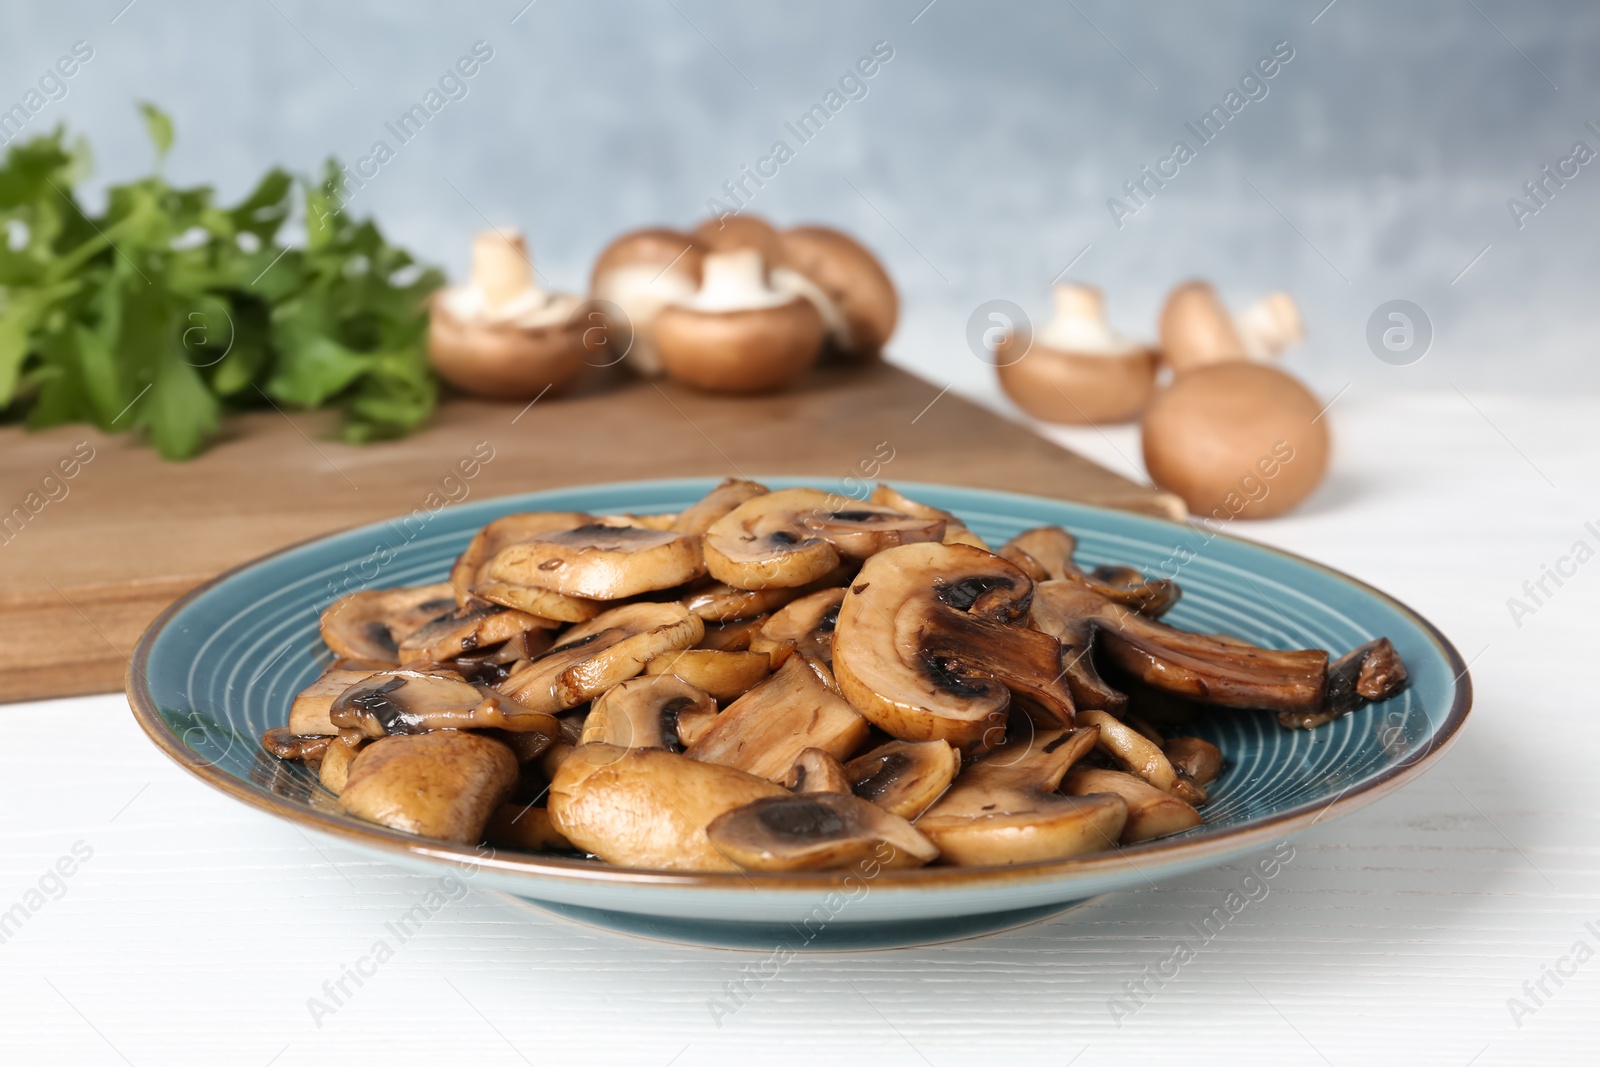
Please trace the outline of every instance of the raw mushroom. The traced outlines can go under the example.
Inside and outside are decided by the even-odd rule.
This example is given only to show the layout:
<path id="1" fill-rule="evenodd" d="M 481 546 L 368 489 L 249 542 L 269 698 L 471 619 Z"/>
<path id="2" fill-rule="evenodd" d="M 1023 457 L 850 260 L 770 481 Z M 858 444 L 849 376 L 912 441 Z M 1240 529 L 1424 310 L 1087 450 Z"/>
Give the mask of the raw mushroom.
<path id="1" fill-rule="evenodd" d="M 291 705 L 288 722 L 289 733 L 300 735 L 334 735 L 340 731 L 329 719 L 329 712 L 335 700 L 346 690 L 360 681 L 395 664 L 376 661 L 346 660 L 337 660 L 313 683 L 297 695 Z"/>
<path id="2" fill-rule="evenodd" d="M 1324 404 L 1294 377 L 1273 367 L 1253 362 L 1225 362 L 1185 372 L 1154 398 L 1142 422 L 1143 459 L 1152 482 L 1182 498 L 1191 512 L 1225 521 L 1231 518 L 1267 518 L 1287 512 L 1314 491 L 1327 470 L 1331 447 Z"/>
<path id="3" fill-rule="evenodd" d="M 771 657 L 775 666 L 780 666 L 792 651 L 801 651 L 832 667 L 833 637 L 840 607 L 847 591 L 841 588 L 823 590 L 804 596 L 773 613 L 751 640 L 750 651 L 765 653 Z"/>
<path id="4" fill-rule="evenodd" d="M 493 557 L 485 569 L 488 580 L 549 589 L 568 596 L 605 600 L 613 600 L 680 585 L 705 573 L 699 543 L 695 537 L 637 527 L 615 527 L 592 523 L 506 546 Z"/>
<path id="5" fill-rule="evenodd" d="M 691 649 L 664 654 L 650 661 L 645 668 L 646 676 L 671 675 L 707 692 L 720 703 L 736 700 L 769 675 L 771 667 L 770 658 L 763 652 L 744 651 L 740 652 Z"/>
<path id="6" fill-rule="evenodd" d="M 348 778 L 339 797 L 339 807 L 349 814 L 408 833 L 464 844 L 478 844 L 490 814 L 510 795 L 518 777 L 518 762 L 507 745 L 481 734 L 454 730 L 441 730 L 421 734 L 384 737 L 363 748 L 349 768 Z"/>
<path id="7" fill-rule="evenodd" d="M 939 848 L 943 862 L 963 866 L 1005 865 L 1062 859 L 1115 847 L 1128 817 L 1128 805 L 1116 794 L 1066 798 L 1054 792 L 1068 769 L 1094 746 L 1099 730 L 1088 728 L 1074 731 L 1042 731 L 1033 736 L 1020 756 L 1013 750 L 1020 742 L 1002 745 L 967 767 L 944 796 L 914 823 Z"/>
<path id="8" fill-rule="evenodd" d="M 1127 806 L 1127 819 L 1119 838 L 1121 844 L 1131 844 L 1199 826 L 1204 820 L 1191 804 L 1157 788 L 1135 775 L 1078 764 L 1068 772 L 1062 787 L 1070 796 L 1088 799 L 1113 795 L 1120 797 Z"/>
<path id="9" fill-rule="evenodd" d="M 668 652 L 693 646 L 705 631 L 702 622 L 677 603 L 639 603 L 616 607 L 567 631 L 550 651 L 513 671 L 499 686 L 500 690 L 531 709 L 552 712 L 574 707 L 602 694 L 613 685 L 639 674 L 651 659 Z"/>
<path id="10" fill-rule="evenodd" d="M 576 512 L 536 512 L 505 515 L 480 528 L 452 567 L 449 580 L 459 604 L 464 607 L 472 604 L 472 589 L 487 579 L 486 566 L 499 551 L 509 545 L 528 541 L 547 534 L 571 529 L 596 521 L 589 514 Z M 580 621 L 550 614 L 561 621 Z"/>
<path id="11" fill-rule="evenodd" d="M 797 226 L 780 234 L 781 259 L 770 261 L 773 287 L 803 295 L 817 310 L 825 326 L 830 350 L 851 361 L 863 361 L 876 358 L 896 327 L 899 303 L 894 284 L 876 257 L 853 238 L 837 230 L 820 226 Z"/>
<path id="12" fill-rule="evenodd" d="M 989 551 L 989 545 L 952 513 L 914 500 L 883 483 L 879 483 L 874 489 L 870 498 L 872 503 L 888 507 L 914 517 L 929 519 L 941 519 L 946 523 L 942 540 L 946 543 L 963 543 Z"/>
<path id="13" fill-rule="evenodd" d="M 339 730 L 358 730 L 370 738 L 442 729 L 497 728 L 515 732 L 539 733 L 553 739 L 559 736 L 559 723 L 548 713 L 533 710 L 488 687 L 472 685 L 450 671 L 399 669 L 374 674 L 346 690 L 333 704 L 328 718 Z"/>
<path id="14" fill-rule="evenodd" d="M 1182 595 L 1180 587 L 1169 579 L 1147 579 L 1134 568 L 1122 566 L 1099 566 L 1087 573 L 1073 562 L 1076 539 L 1060 526 L 1046 526 L 1026 530 L 1014 537 L 999 549 L 998 554 L 1016 564 L 1037 582 L 1065 579 L 1074 580 L 1113 601 L 1152 617 L 1158 617 L 1170 609 Z"/>
<path id="15" fill-rule="evenodd" d="M 581 746 L 562 763 L 551 784 L 547 806 L 553 827 L 575 845 L 614 865 L 661 870 L 732 871 L 738 867 L 706 837 L 705 827 L 721 814 L 765 796 L 787 795 L 779 785 L 731 767 L 697 761 L 658 748 L 630 749 L 598 744 Z"/>
<path id="16" fill-rule="evenodd" d="M 612 323 L 610 343 L 626 345 L 626 361 L 637 373 L 652 377 L 661 373 L 660 359 L 655 345 L 654 326 L 656 316 L 668 304 L 690 297 L 700 287 L 703 247 L 691 236 L 662 227 L 636 230 L 616 238 L 600 254 L 591 272 L 590 299 L 615 305 L 627 319 L 625 324 Z"/>
<path id="17" fill-rule="evenodd" d="M 818 792 L 765 797 L 722 814 L 709 824 L 705 833 L 718 850 L 743 870 L 788 872 L 849 869 L 874 864 L 883 869 L 920 867 L 938 857 L 938 850 L 909 822 L 848 794 Z"/>
<path id="18" fill-rule="evenodd" d="M 834 666 L 842 693 L 875 725 L 901 740 L 944 740 L 966 751 L 978 751 L 1000 743 L 1013 690 L 1025 699 L 1030 712 L 1048 724 L 1071 725 L 1074 705 L 1063 678 L 1066 666 L 1056 639 L 1018 624 L 1027 621 L 1034 583 L 1010 562 L 968 545 L 917 544 L 888 549 L 868 559 L 840 607 L 834 642 Z"/>
<path id="19" fill-rule="evenodd" d="M 743 250 L 755 250 L 766 264 L 778 263 L 784 255 L 780 233 L 762 217 L 748 214 L 739 214 L 704 220 L 690 234 L 706 251 L 720 253 Z"/>
<path id="20" fill-rule="evenodd" d="M 792 793 L 851 793 L 851 783 L 844 766 L 835 755 L 819 748 L 808 748 L 801 751 L 782 781 L 785 788 Z"/>
<path id="21" fill-rule="evenodd" d="M 893 545 L 940 540 L 944 529 L 944 520 L 913 517 L 879 505 L 861 503 L 814 489 L 795 488 L 776 491 L 749 500 L 712 525 L 704 536 L 705 563 L 712 577 L 743 590 L 801 586 L 825 576 L 839 565 L 841 559 L 863 560 Z"/>
<path id="22" fill-rule="evenodd" d="M 472 272 L 470 284 L 435 292 L 430 304 L 429 355 L 440 376 L 466 392 L 494 399 L 527 399 L 567 383 L 585 368 L 584 320 L 577 313 L 583 300 L 574 294 L 546 293 L 535 283 L 523 236 L 490 231 L 474 236 Z"/>
<path id="23" fill-rule="evenodd" d="M 771 491 L 765 486 L 753 481 L 735 478 L 727 478 L 704 497 L 677 515 L 669 528 L 675 532 L 697 536 L 705 534 L 712 524 L 749 500 Z"/>
<path id="24" fill-rule="evenodd" d="M 691 759 L 731 766 L 772 781 L 782 781 L 803 750 L 816 747 L 840 759 L 848 756 L 864 742 L 869 732 L 868 722 L 833 689 L 827 668 L 803 655 L 794 655 L 774 674 L 723 710 L 712 727 L 685 751 Z"/>
<path id="25" fill-rule="evenodd" d="M 942 796 L 958 773 L 961 761 L 959 753 L 945 741 L 921 742 L 891 741 L 849 761 L 844 768 L 854 794 L 904 818 L 915 819 Z"/>
<path id="26" fill-rule="evenodd" d="M 422 587 L 359 591 L 340 598 L 323 611 L 319 623 L 322 640 L 340 658 L 399 664 L 399 642 L 431 620 L 453 610 L 456 605 L 453 589 L 445 582 Z"/>
<path id="27" fill-rule="evenodd" d="M 605 744 L 628 748 L 660 748 L 679 753 L 685 749 L 679 731 L 686 718 L 718 716 L 716 703 L 706 691 L 676 677 L 668 675 L 636 677 L 615 685 L 595 700 L 583 725 L 580 744 Z"/>
<path id="28" fill-rule="evenodd" d="M 772 288 L 767 282 L 762 257 L 754 248 L 708 254 L 703 261 L 703 282 L 697 293 L 666 306 L 654 320 L 655 339 L 663 369 L 674 379 L 707 391 L 741 394 L 774 390 L 801 376 L 816 361 L 823 341 L 824 323 L 813 305 L 802 296 Z"/>
<path id="29" fill-rule="evenodd" d="M 1155 387 L 1159 356 L 1152 346 L 1137 343 L 1112 331 L 1107 321 L 1102 294 L 1098 288 L 1066 283 L 1054 287 L 1054 319 L 1030 337 L 1009 331 L 994 349 L 999 379 L 1007 395 L 1027 413 L 1046 422 L 1093 425 L 1131 421 L 1144 409 Z"/>
<path id="30" fill-rule="evenodd" d="M 1192 279 L 1173 288 L 1161 313 L 1159 332 L 1162 359 L 1178 374 L 1218 363 L 1241 361 L 1265 362 L 1279 356 L 1283 351 L 1304 341 L 1304 327 L 1294 300 L 1287 293 L 1273 292 L 1234 319 L 1209 283 Z"/>

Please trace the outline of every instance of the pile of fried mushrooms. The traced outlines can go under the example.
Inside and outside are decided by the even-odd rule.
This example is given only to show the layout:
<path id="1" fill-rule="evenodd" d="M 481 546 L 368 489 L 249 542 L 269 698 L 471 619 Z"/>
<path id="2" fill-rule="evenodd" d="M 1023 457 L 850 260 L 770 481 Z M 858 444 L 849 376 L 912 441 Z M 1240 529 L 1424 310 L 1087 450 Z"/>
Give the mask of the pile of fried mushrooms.
<path id="1" fill-rule="evenodd" d="M 955 516 L 880 485 L 868 501 L 731 479 L 679 514 L 597 516 L 573 512 L 512 513 L 482 527 L 439 585 L 354 592 L 323 613 L 320 634 L 336 658 L 262 741 L 273 756 L 309 762 L 346 813 L 405 832 L 465 844 L 586 854 L 618 866 L 667 870 L 821 871 L 851 867 L 871 857 L 885 867 L 1002 865 L 1064 859 L 1192 828 L 1224 763 L 1216 746 L 1182 731 L 1206 705 L 1275 713 L 1285 726 L 1311 728 L 1405 687 L 1406 669 L 1386 638 L 1332 660 L 1325 650 L 1266 650 L 1230 637 L 1182 631 L 1160 621 L 1180 595 L 1176 584 L 1124 567 L 1079 568 L 1072 535 L 1056 526 L 1027 530 L 994 552 Z"/>

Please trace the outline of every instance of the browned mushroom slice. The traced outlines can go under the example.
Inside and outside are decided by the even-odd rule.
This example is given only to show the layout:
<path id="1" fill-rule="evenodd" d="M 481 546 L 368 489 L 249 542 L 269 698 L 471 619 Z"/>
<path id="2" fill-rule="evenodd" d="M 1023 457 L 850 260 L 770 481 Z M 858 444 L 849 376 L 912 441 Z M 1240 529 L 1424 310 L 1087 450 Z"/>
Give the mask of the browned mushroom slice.
<path id="1" fill-rule="evenodd" d="M 844 767 L 854 795 L 870 801 L 903 818 L 916 819 L 944 794 L 960 769 L 960 754 L 945 741 L 936 740 L 923 742 L 892 741 L 848 762 Z"/>
<path id="2" fill-rule="evenodd" d="M 1131 844 L 1202 825 L 1203 819 L 1193 806 L 1178 798 L 1153 786 L 1139 777 L 1122 772 L 1080 765 L 1072 768 L 1066 775 L 1063 790 L 1070 795 L 1087 799 L 1108 794 L 1119 795 L 1127 805 L 1128 815 L 1120 837 L 1121 844 Z"/>
<path id="3" fill-rule="evenodd" d="M 1123 715 L 1128 705 L 1128 696 L 1114 688 L 1101 677 L 1092 654 L 1094 645 L 1094 626 L 1092 620 L 1075 617 L 1060 611 L 1053 600 L 1035 595 L 1030 614 L 1030 621 L 1034 628 L 1056 639 L 1061 647 L 1065 670 L 1064 679 L 1079 710 L 1101 710 Z"/>
<path id="4" fill-rule="evenodd" d="M 584 723 L 580 739 L 581 744 L 605 744 L 628 748 L 660 748 L 680 753 L 684 747 L 679 735 L 680 720 L 685 716 L 708 715 L 715 718 L 718 708 L 709 693 L 673 675 L 637 677 L 618 683 L 595 700 Z"/>
<path id="5" fill-rule="evenodd" d="M 710 823 L 705 832 L 712 843 L 741 869 L 763 871 L 810 871 L 847 869 L 872 863 L 883 868 L 905 868 L 922 866 L 939 856 L 937 848 L 906 820 L 848 794 L 819 792 L 765 797 L 722 814 Z"/>
<path id="6" fill-rule="evenodd" d="M 598 516 L 594 521 L 600 525 L 624 527 L 636 527 L 660 531 L 673 530 L 678 516 L 674 513 L 642 514 L 625 513 Z"/>
<path id="7" fill-rule="evenodd" d="M 1327 690 L 1321 708 L 1304 711 L 1281 711 L 1278 717 L 1281 724 L 1293 728 L 1313 728 L 1346 714 L 1368 703 L 1388 699 L 1403 690 L 1408 681 L 1407 669 L 1388 638 L 1379 638 L 1353 650 L 1329 665 Z"/>
<path id="8" fill-rule="evenodd" d="M 711 695 L 716 701 L 724 703 L 738 699 L 770 674 L 770 659 L 765 652 L 727 652 L 699 649 L 691 649 L 660 655 L 645 666 L 646 676 L 673 675 Z"/>
<path id="9" fill-rule="evenodd" d="M 614 865 L 663 870 L 732 871 L 738 868 L 708 840 L 704 829 L 720 814 L 765 796 L 788 795 L 774 783 L 730 767 L 696 761 L 661 749 L 628 749 L 607 745 L 583 745 L 564 761 L 553 779 L 547 804 L 553 827 L 575 845 Z"/>
<path id="10" fill-rule="evenodd" d="M 697 538 L 676 533 L 635 527 L 614 527 L 592 523 L 507 546 L 490 559 L 484 573 L 484 580 L 544 588 L 572 597 L 615 600 L 682 585 L 706 572 Z"/>
<path id="11" fill-rule="evenodd" d="M 1160 747 L 1131 727 L 1106 713 L 1097 711 L 1079 711 L 1078 722 L 1086 726 L 1097 726 L 1100 732 L 1096 747 L 1122 765 L 1125 770 L 1164 792 L 1173 793 L 1177 788 L 1177 773 Z"/>
<path id="12" fill-rule="evenodd" d="M 1196 737 L 1177 737 L 1168 739 L 1164 747 L 1164 752 L 1176 770 L 1187 775 L 1202 788 L 1216 779 L 1221 773 L 1223 762 L 1220 750 L 1212 743 Z"/>
<path id="13" fill-rule="evenodd" d="M 1168 579 L 1147 579 L 1134 568 L 1123 566 L 1099 566 L 1087 572 L 1072 561 L 1076 545 L 1075 537 L 1060 527 L 1049 526 L 1030 529 L 1011 539 L 999 550 L 999 554 L 1018 565 L 1036 581 L 1067 580 L 1078 581 L 1109 600 L 1156 618 L 1171 608 L 1181 596 L 1180 586 Z"/>
<path id="14" fill-rule="evenodd" d="M 363 679 L 395 665 L 378 661 L 341 659 L 335 661 L 318 679 L 297 695 L 291 705 L 288 726 L 290 732 L 298 735 L 329 734 L 337 734 L 339 729 L 330 722 L 329 713 L 333 703 L 344 691 Z"/>
<path id="15" fill-rule="evenodd" d="M 704 633 L 703 623 L 678 603 L 639 603 L 619 606 L 567 631 L 553 649 L 513 671 L 499 686 L 501 691 L 534 710 L 553 712 L 577 706 L 600 695 L 615 684 L 640 673 L 648 661 L 667 652 L 691 647 Z"/>
<path id="16" fill-rule="evenodd" d="M 709 581 L 692 586 L 682 601 L 694 613 L 709 622 L 737 621 L 773 612 L 816 591 L 843 588 L 859 569 L 855 563 L 843 563 L 820 577 L 803 585 L 788 587 L 777 586 L 754 590 L 740 589 L 722 582 Z"/>
<path id="17" fill-rule="evenodd" d="M 324 787 L 336 795 L 342 792 L 347 782 L 350 767 L 361 749 L 370 744 L 370 740 L 356 731 L 341 731 L 340 736 L 333 741 L 324 753 L 318 769 L 319 780 Z"/>
<path id="18" fill-rule="evenodd" d="M 1014 624 L 1028 616 L 1034 583 L 1012 563 L 970 546 L 933 543 L 902 546 L 883 551 L 867 561 L 840 607 L 834 642 L 834 666 L 842 694 L 875 725 L 901 740 L 944 740 L 969 752 L 990 747 L 1001 741 L 1012 691 L 1025 698 L 1028 710 L 1047 724 L 1071 725 L 1074 705 L 1065 681 L 1061 646 L 1049 635 Z"/>
<path id="19" fill-rule="evenodd" d="M 573 846 L 554 826 L 546 807 L 509 802 L 500 805 L 490 817 L 484 831 L 484 839 L 492 846 L 528 851 L 570 850 Z"/>
<path id="20" fill-rule="evenodd" d="M 966 544 L 988 551 L 992 551 L 989 545 L 952 513 L 911 499 L 884 483 L 878 483 L 870 498 L 872 502 L 920 518 L 942 518 L 946 524 L 942 539 L 944 543 L 955 543 Z"/>
<path id="21" fill-rule="evenodd" d="M 961 866 L 1004 865 L 1061 859 L 1115 847 L 1128 817 L 1128 806 L 1118 794 L 1068 798 L 1054 793 L 1067 769 L 1094 746 L 1099 730 L 1090 727 L 1072 731 L 1040 731 L 1027 740 L 1000 746 L 966 768 L 940 800 L 914 823 L 940 850 L 943 862 Z M 1025 749 L 1020 755 L 1013 749 L 1021 744 Z"/>
<path id="22" fill-rule="evenodd" d="M 472 586 L 471 595 L 480 600 L 556 622 L 582 622 L 592 618 L 608 607 L 605 602 L 585 598 L 571 597 L 542 588 L 504 582 L 486 582 Z"/>
<path id="23" fill-rule="evenodd" d="M 676 532 L 696 536 L 704 535 L 713 524 L 747 501 L 769 493 L 768 488 L 754 481 L 728 477 L 702 499 L 679 514 L 669 528 Z"/>
<path id="24" fill-rule="evenodd" d="M 731 766 L 774 781 L 781 781 L 804 749 L 819 748 L 838 758 L 848 757 L 870 733 L 867 721 L 831 688 L 827 668 L 803 655 L 794 655 L 777 672 L 723 710 L 712 727 L 686 750 L 686 755 L 697 760 Z"/>
<path id="25" fill-rule="evenodd" d="M 1260 648 L 1239 640 L 1178 630 L 1116 604 L 1074 581 L 1048 581 L 1037 586 L 1036 603 L 1059 619 L 1091 622 L 1098 635 L 1098 646 L 1108 660 L 1140 682 L 1169 693 L 1227 707 L 1291 711 L 1316 711 L 1322 708 L 1328 673 L 1328 655 L 1320 650 L 1279 651 Z"/>
<path id="26" fill-rule="evenodd" d="M 574 528 L 594 521 L 591 515 L 577 512 L 538 512 L 507 515 L 492 521 L 479 530 L 452 568 L 449 583 L 459 604 L 465 606 L 472 602 L 474 587 L 484 581 L 484 570 L 489 561 L 505 547 L 551 533 Z"/>
<path id="27" fill-rule="evenodd" d="M 792 793 L 828 792 L 833 793 L 851 793 L 851 783 L 843 765 L 833 754 L 817 748 L 807 748 L 801 752 L 781 783 Z"/>
<path id="28" fill-rule="evenodd" d="M 320 630 L 323 641 L 339 657 L 392 664 L 399 663 L 399 643 L 431 620 L 453 610 L 456 605 L 451 587 L 446 582 L 422 587 L 359 591 L 336 600 L 320 616 Z"/>
<path id="29" fill-rule="evenodd" d="M 518 763 L 507 745 L 480 734 L 449 729 L 420 734 L 391 736 L 374 741 L 356 756 L 338 803 L 348 813 L 407 833 L 464 844 L 478 843 L 490 814 L 509 796 L 518 778 Z"/>
<path id="30" fill-rule="evenodd" d="M 315 762 L 322 759 L 334 737 L 320 734 L 304 735 L 295 734 L 288 728 L 279 727 L 266 730 L 262 737 L 262 745 L 264 749 L 279 759 Z"/>
<path id="31" fill-rule="evenodd" d="M 497 728 L 514 732 L 540 733 L 552 738 L 559 736 L 559 724 L 552 715 L 523 707 L 513 699 L 489 687 L 469 683 L 450 671 L 395 669 L 370 676 L 345 691 L 332 705 L 329 718 L 337 728 L 359 730 L 368 737 L 425 732 L 438 729 Z"/>
<path id="32" fill-rule="evenodd" d="M 706 565 L 713 577 L 734 587 L 748 589 L 803 586 L 837 567 L 841 559 L 862 560 L 889 546 L 938 540 L 943 534 L 944 520 L 912 517 L 879 505 L 861 503 L 813 489 L 784 489 L 753 498 L 711 525 L 704 537 Z"/>
<path id="33" fill-rule="evenodd" d="M 707 623 L 703 637 L 694 647 L 720 651 L 748 651 L 752 637 L 760 628 L 769 616 L 765 615 L 758 615 L 751 618 L 723 623 Z"/>
<path id="34" fill-rule="evenodd" d="M 751 642 L 751 651 L 768 653 L 778 666 L 791 650 L 802 651 L 827 664 L 832 664 L 833 637 L 840 606 L 847 591 L 842 588 L 823 590 L 804 596 L 774 613 Z"/>
<path id="35" fill-rule="evenodd" d="M 398 650 L 401 663 L 442 662 L 502 643 L 529 631 L 553 628 L 557 623 L 520 611 L 514 611 L 494 605 L 458 609 L 427 624 L 401 641 Z"/>

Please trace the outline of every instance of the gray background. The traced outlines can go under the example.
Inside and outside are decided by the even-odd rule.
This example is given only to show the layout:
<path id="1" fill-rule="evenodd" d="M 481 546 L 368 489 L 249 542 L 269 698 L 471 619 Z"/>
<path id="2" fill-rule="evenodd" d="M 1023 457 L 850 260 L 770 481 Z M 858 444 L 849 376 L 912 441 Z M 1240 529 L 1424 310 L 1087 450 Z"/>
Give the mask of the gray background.
<path id="1" fill-rule="evenodd" d="M 1235 306 L 1282 287 L 1300 299 L 1313 338 L 1291 363 L 1328 395 L 1352 381 L 1367 389 L 1567 390 L 1597 386 L 1593 234 L 1600 216 L 1600 160 L 1586 168 L 1519 232 L 1505 201 L 1581 138 L 1600 151 L 1584 120 L 1600 120 L 1595 63 L 1600 14 L 1592 5 L 1491 0 L 1395 4 L 1366 0 L 1208 4 L 981 4 L 952 0 L 790 5 L 670 0 L 582 5 L 566 0 L 447 4 L 244 0 L 232 5 L 113 0 L 95 3 L 7 4 L 0 46 L 0 96 L 8 107 L 78 38 L 91 42 L 96 55 L 29 127 L 65 122 L 95 146 L 98 182 L 137 175 L 151 159 L 132 101 L 149 98 L 174 115 L 179 139 L 166 169 L 177 182 L 211 181 L 232 198 L 272 163 L 309 173 L 329 154 L 353 161 L 413 102 L 479 38 L 496 50 L 462 101 L 451 103 L 369 184 L 354 210 L 374 213 L 392 236 L 457 274 L 466 266 L 466 236 L 488 218 L 527 229 L 543 274 L 562 289 L 582 287 L 593 255 L 613 233 L 644 223 L 691 223 L 724 182 L 783 136 L 798 151 L 750 205 L 780 222 L 823 220 L 857 232 L 886 259 L 906 298 L 893 358 L 968 393 L 997 399 L 989 369 L 968 353 L 964 325 L 978 303 L 1001 296 L 1044 316 L 1050 281 L 1088 245 L 1070 275 L 1104 285 L 1121 328 L 1148 334 L 1168 286 L 1195 273 L 1213 278 Z M 1296 56 L 1146 209 L 1117 230 L 1104 203 L 1282 39 Z M 1373 308 L 1394 297 L 1418 302 L 1437 332 L 1428 357 L 1408 367 L 1383 364 L 1368 351 L 1364 327 Z M 896 55 L 810 144 L 800 145 L 783 129 L 881 39 Z"/>

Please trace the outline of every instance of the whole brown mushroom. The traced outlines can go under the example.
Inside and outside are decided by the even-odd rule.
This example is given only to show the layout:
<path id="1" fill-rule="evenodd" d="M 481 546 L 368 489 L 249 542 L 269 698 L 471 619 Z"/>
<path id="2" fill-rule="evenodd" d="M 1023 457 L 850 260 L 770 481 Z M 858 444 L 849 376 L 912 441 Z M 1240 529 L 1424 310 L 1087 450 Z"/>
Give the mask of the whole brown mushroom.
<path id="1" fill-rule="evenodd" d="M 1161 314 L 1159 332 L 1162 359 L 1178 374 L 1212 364 L 1237 361 L 1267 362 L 1304 340 L 1304 327 L 1294 300 L 1287 293 L 1273 292 L 1235 318 L 1231 315 L 1210 283 L 1193 279 L 1176 286 L 1169 295 Z"/>
<path id="2" fill-rule="evenodd" d="M 690 235 L 664 228 L 645 228 L 616 237 L 601 253 L 591 271 L 590 296 L 608 313 L 612 304 L 626 318 L 626 323 L 612 323 L 608 343 L 626 346 L 624 356 L 631 368 L 650 377 L 662 373 L 654 337 L 654 319 L 667 304 L 691 296 L 700 286 L 704 246 Z"/>
<path id="3" fill-rule="evenodd" d="M 782 258 L 771 268 L 774 287 L 799 293 L 812 302 L 825 322 L 830 351 L 850 360 L 859 361 L 877 357 L 896 327 L 899 305 L 895 286 L 878 259 L 855 239 L 839 230 L 809 224 L 792 228 L 781 234 Z"/>
<path id="4" fill-rule="evenodd" d="M 1158 363 L 1156 350 L 1113 333 L 1106 319 L 1103 296 L 1097 288 L 1067 283 L 1055 287 L 1054 319 L 1033 336 L 1008 331 L 995 348 L 996 364 L 1002 388 L 1019 407 L 1043 421 L 1071 424 L 1121 423 L 1134 419 L 1145 406 L 1155 386 Z"/>

